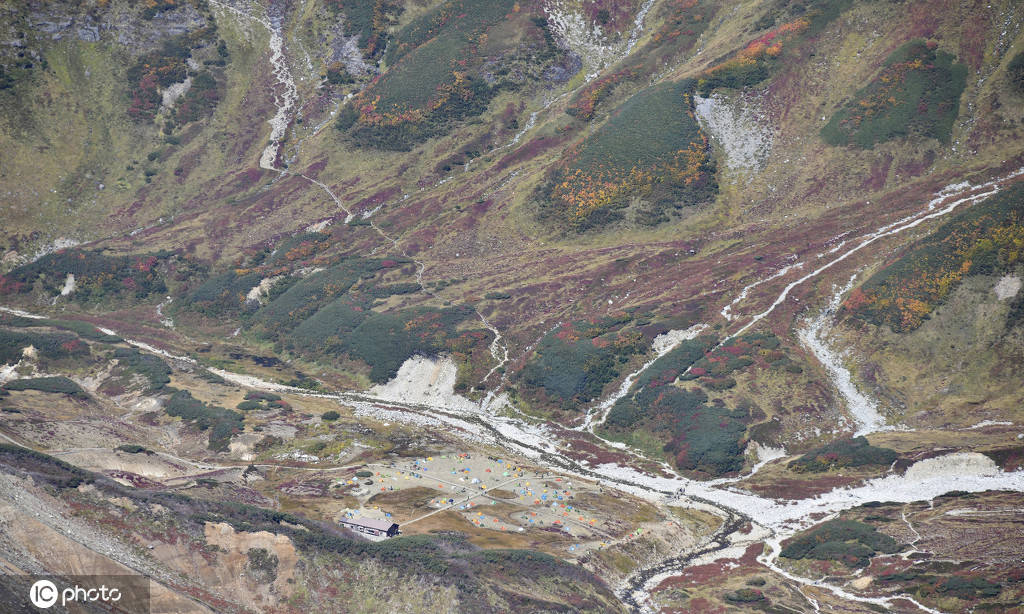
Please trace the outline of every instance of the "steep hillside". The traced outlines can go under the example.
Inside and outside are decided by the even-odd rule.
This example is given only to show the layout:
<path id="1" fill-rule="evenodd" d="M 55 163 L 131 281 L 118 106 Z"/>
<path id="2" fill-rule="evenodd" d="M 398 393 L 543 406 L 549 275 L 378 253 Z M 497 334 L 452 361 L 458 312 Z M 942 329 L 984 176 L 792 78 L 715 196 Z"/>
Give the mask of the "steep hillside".
<path id="1" fill-rule="evenodd" d="M 704 610 L 745 607 L 889 609 L 999 607 L 1020 595 L 1001 565 L 989 566 L 1002 592 L 978 580 L 965 589 L 886 567 L 911 560 L 886 539 L 917 545 L 861 509 L 887 480 L 903 480 L 906 506 L 955 489 L 1020 491 L 1024 248 L 1024 10 L 1018 2 L 865 0 L 24 0 L 0 8 L 0 436 L 36 452 L 5 451 L 6 493 L 31 479 L 51 510 L 95 525 L 127 508 L 141 520 L 107 537 L 125 546 L 155 540 L 148 562 L 112 557 L 137 572 L 160 568 L 168 593 L 213 610 L 275 607 L 487 611 Z M 413 521 L 405 537 L 369 546 L 338 528 L 336 520 L 360 514 Z M 406 592 L 350 595 L 327 590 L 339 573 L 354 584 L 375 573 Z M 23 465 L 55 462 L 97 485 L 77 490 Z M 828 549 L 793 546 L 841 525 L 812 525 L 842 511 L 845 530 Z M 278 579 L 267 581 L 266 555 L 216 540 L 277 544 Z M 839 564 L 868 569 L 887 590 L 845 574 Z M 729 560 L 747 570 L 732 580 L 721 579 Z M 700 590 L 701 573 L 729 590 Z M 68 548 L 92 547 L 71 530 Z M 32 513 L 8 497 L 10 515 Z M 46 568 L 39 553 L 21 568 Z M 829 585 L 806 581 L 836 571 Z M 620 519 L 612 501 L 633 506 Z M 241 598 L 250 587 L 266 601 Z M 935 536 L 927 553 L 945 552 Z"/>

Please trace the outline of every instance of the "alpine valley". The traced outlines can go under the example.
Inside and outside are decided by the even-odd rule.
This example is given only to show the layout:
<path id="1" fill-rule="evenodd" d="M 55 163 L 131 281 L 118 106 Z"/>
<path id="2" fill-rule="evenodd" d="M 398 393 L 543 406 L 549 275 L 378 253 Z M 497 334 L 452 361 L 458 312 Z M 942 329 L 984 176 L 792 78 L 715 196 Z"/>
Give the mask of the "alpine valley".
<path id="1" fill-rule="evenodd" d="M 0 5 L 0 611 L 20 611 L 34 574 L 147 576 L 153 613 L 924 612 L 1024 613 L 1024 8 L 1010 0 L 10 0 Z"/>

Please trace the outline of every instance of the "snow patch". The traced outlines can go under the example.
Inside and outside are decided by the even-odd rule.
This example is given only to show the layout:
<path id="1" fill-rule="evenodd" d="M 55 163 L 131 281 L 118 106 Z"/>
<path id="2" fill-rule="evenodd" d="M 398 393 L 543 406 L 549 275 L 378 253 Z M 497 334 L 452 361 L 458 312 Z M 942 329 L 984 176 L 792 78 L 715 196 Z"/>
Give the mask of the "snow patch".
<path id="1" fill-rule="evenodd" d="M 74 247 L 80 244 L 80 242 L 76 240 L 67 238 L 58 238 L 49 244 L 39 248 L 36 252 L 28 261 L 29 263 L 34 262 L 49 254 L 59 250 Z"/>
<path id="2" fill-rule="evenodd" d="M 249 290 L 246 296 L 246 303 L 263 303 L 263 299 L 267 294 L 275 282 L 283 278 L 283 275 L 279 275 L 262 279 L 258 284 Z"/>
<path id="3" fill-rule="evenodd" d="M 883 430 L 892 430 L 879 412 L 877 403 L 859 390 L 853 381 L 852 374 L 843 364 L 843 356 L 829 346 L 825 337 L 827 327 L 832 327 L 833 317 L 840 305 L 843 295 L 851 289 L 856 275 L 854 275 L 846 285 L 835 293 L 826 309 L 808 321 L 806 325 L 798 331 L 798 337 L 803 345 L 810 350 L 823 366 L 846 403 L 847 409 L 858 425 L 856 435 L 862 435 Z"/>
<path id="4" fill-rule="evenodd" d="M 72 273 L 68 273 L 60 293 L 61 296 L 68 296 L 74 292 L 76 288 L 76 284 L 75 277 Z"/>
<path id="5" fill-rule="evenodd" d="M 172 318 L 164 316 L 163 309 L 165 306 L 173 302 L 173 297 L 169 296 L 166 296 L 165 300 L 156 306 L 156 313 L 162 325 L 173 330 L 175 326 Z"/>
<path id="6" fill-rule="evenodd" d="M 695 96 L 695 109 L 697 118 L 712 137 L 723 149 L 725 153 L 727 167 L 733 171 L 757 171 L 763 168 L 771 153 L 774 134 L 768 120 L 758 109 L 760 101 L 753 95 L 740 95 L 731 101 L 721 94 L 716 93 L 707 98 Z"/>
<path id="7" fill-rule="evenodd" d="M 1006 275 L 999 279 L 994 287 L 994 291 L 998 299 L 1002 301 L 1016 297 L 1022 286 L 1022 281 L 1020 277 L 1012 275 Z"/>
<path id="8" fill-rule="evenodd" d="M 442 407 L 461 413 L 478 413 L 480 409 L 478 404 L 454 392 L 457 375 L 457 366 L 449 356 L 434 357 L 414 356 L 405 361 L 394 378 L 385 384 L 375 386 L 367 392 L 377 399 L 415 405 L 426 405 Z"/>
<path id="9" fill-rule="evenodd" d="M 609 41 L 599 24 L 590 24 L 580 10 L 564 0 L 549 0 L 543 5 L 551 32 L 563 47 L 578 55 L 583 62 L 587 82 L 596 77 L 602 69 L 613 64 L 630 53 L 636 44 L 643 29 L 643 22 L 655 1 L 647 0 L 638 11 L 634 20 L 634 27 L 628 38 Z"/>
<path id="10" fill-rule="evenodd" d="M 318 223 L 312 224 L 306 227 L 304 231 L 308 233 L 321 232 L 332 224 L 332 219 L 328 219 L 322 221 Z"/>
<path id="11" fill-rule="evenodd" d="M 163 90 L 162 95 L 161 111 L 166 111 L 170 109 L 181 96 L 188 92 L 191 87 L 192 82 L 191 77 L 186 77 L 184 81 L 179 83 L 174 83 Z"/>
<path id="12" fill-rule="evenodd" d="M 969 427 L 967 427 L 963 430 L 974 430 L 984 428 L 990 426 L 1013 426 L 1015 423 L 1008 421 L 1000 421 L 984 420 Z"/>

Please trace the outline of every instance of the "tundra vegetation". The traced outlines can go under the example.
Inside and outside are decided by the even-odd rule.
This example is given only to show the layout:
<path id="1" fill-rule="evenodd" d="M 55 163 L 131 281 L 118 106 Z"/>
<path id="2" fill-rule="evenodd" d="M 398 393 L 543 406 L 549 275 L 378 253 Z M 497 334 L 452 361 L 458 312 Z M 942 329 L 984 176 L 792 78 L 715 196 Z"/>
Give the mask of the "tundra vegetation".
<path id="1" fill-rule="evenodd" d="M 844 313 L 879 326 L 886 325 L 898 333 L 917 329 L 966 277 L 977 275 L 997 275 L 1016 269 L 1024 254 L 1024 186 L 1015 186 L 962 211 L 904 252 L 893 262 L 888 263 L 852 292 L 843 305 Z M 1007 325 L 1008 329 L 1021 322 L 1022 308 L 1021 293 L 1013 299 Z"/>

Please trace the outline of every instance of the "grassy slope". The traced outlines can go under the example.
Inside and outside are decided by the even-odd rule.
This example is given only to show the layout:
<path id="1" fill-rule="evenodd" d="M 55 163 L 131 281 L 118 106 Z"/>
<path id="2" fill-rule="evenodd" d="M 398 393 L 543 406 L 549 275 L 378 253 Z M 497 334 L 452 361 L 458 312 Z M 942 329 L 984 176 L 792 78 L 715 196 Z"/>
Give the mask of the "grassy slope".
<path id="1" fill-rule="evenodd" d="M 989 168 L 1017 152 L 1009 120 L 1013 118 L 999 64 L 1007 55 L 995 55 L 996 29 L 986 30 L 972 40 L 962 18 L 964 9 L 940 2 L 932 12 L 886 3 L 859 4 L 783 57 L 783 66 L 765 85 L 761 106 L 778 128 L 774 152 L 761 172 L 745 177 L 723 174 L 719 199 L 684 220 L 649 229 L 624 225 L 610 231 L 567 237 L 534 219 L 531 191 L 568 143 L 607 121 L 601 112 L 587 125 L 564 114 L 571 97 L 560 99 L 537 115 L 537 127 L 515 146 L 487 154 L 440 186 L 436 162 L 478 137 L 486 146 L 507 146 L 515 133 L 502 116 L 510 104 L 520 127 L 542 97 L 518 110 L 518 96 L 500 95 L 484 115 L 405 153 L 355 152 L 331 129 L 305 141 L 294 168 L 324 163 L 310 171 L 332 186 L 346 205 L 361 211 L 385 204 L 373 219 L 409 253 L 426 262 L 425 282 L 460 280 L 437 291 L 442 300 L 474 301 L 495 290 L 511 293 L 512 299 L 480 303 L 516 347 L 526 347 L 554 320 L 605 313 L 611 296 L 617 308 L 656 308 L 664 314 L 701 306 L 708 318 L 744 284 L 775 271 L 790 253 L 820 250 L 823 241 L 843 232 L 872 230 L 880 217 L 916 209 L 927 191 L 966 172 Z M 229 266 L 243 248 L 262 244 L 337 212 L 325 193 L 298 179 L 281 179 L 265 190 L 270 174 L 243 181 L 237 173 L 252 166 L 265 137 L 272 81 L 265 72 L 264 31 L 224 17 L 220 27 L 232 53 L 227 94 L 210 125 L 160 167 L 139 211 L 121 221 L 121 228 L 133 228 L 182 203 L 175 223 L 147 234 L 137 246 L 189 246 L 199 257 Z M 927 139 L 897 139 L 867 151 L 826 146 L 817 135 L 824 120 L 875 73 L 893 49 L 927 29 L 944 50 L 966 54 L 981 47 L 980 63 L 970 66 L 990 78 L 969 80 L 962 104 L 967 113 L 954 127 L 952 148 Z M 703 33 L 700 56 L 682 55 L 665 77 L 680 78 L 696 74 L 763 32 L 753 27 L 769 7 L 748 1 Z M 335 230 L 332 251 L 365 254 L 383 242 L 372 229 L 364 226 Z M 972 123 L 969 110 L 995 97 L 1003 99 L 1002 124 L 989 117 Z M 191 151 L 200 162 L 181 185 L 170 172 Z M 631 95 L 626 87 L 601 104 L 610 112 Z M 738 306 L 748 312 L 767 298 L 768 287 Z M 134 193 L 103 203 L 112 209 L 140 196 Z M 658 11 L 637 49 L 661 24 Z M 310 120 L 297 130 L 308 135 Z M 545 149 L 541 135 L 556 144 Z M 112 245 L 132 247 L 121 239 Z M 992 11 L 1012 9 L 1005 3 Z"/>

